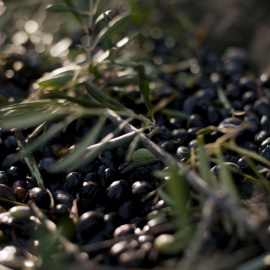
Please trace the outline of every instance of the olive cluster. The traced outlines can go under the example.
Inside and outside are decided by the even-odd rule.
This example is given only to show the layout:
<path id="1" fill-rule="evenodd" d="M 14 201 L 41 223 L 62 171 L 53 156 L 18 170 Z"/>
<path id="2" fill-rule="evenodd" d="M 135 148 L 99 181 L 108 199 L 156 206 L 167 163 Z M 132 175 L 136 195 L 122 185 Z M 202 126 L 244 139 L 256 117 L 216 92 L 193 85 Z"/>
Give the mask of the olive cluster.
<path id="1" fill-rule="evenodd" d="M 126 173 L 122 173 L 125 161 L 126 146 L 104 153 L 88 165 L 71 173 L 52 173 L 51 168 L 56 159 L 56 150 L 67 145 L 75 144 L 86 134 L 90 121 L 84 119 L 79 130 L 74 128 L 75 124 L 71 124 L 65 131 L 45 146 L 34 153 L 45 184 L 46 189 L 38 187 L 36 180 L 31 174 L 23 160 L 14 162 L 12 158 L 17 151 L 16 140 L 12 132 L 1 132 L 0 155 L 0 197 L 13 201 L 25 203 L 31 200 L 40 208 L 46 211 L 47 216 L 58 226 L 63 227 L 63 233 L 69 240 L 78 245 L 89 245 L 112 239 L 120 239 L 98 256 L 89 252 L 89 257 L 95 257 L 99 263 L 128 266 L 152 267 L 162 258 L 154 246 L 155 237 L 162 233 L 174 233 L 173 227 L 167 229 L 163 226 L 171 221 L 169 217 L 146 219 L 148 213 L 167 208 L 168 204 L 160 198 L 157 192 L 161 180 L 153 178 L 152 171 L 164 167 L 159 162 L 134 169 Z M 188 119 L 167 116 L 159 112 L 155 114 L 158 128 L 151 140 L 183 162 L 189 158 L 191 149 L 198 145 L 197 132 L 201 129 L 211 125 L 217 127 L 205 135 L 205 143 L 214 142 L 223 135 L 226 128 L 233 128 L 245 123 L 250 127 L 237 134 L 236 142 L 239 146 L 257 153 L 270 161 L 270 78 L 262 77 L 259 81 L 246 77 L 248 67 L 246 55 L 238 51 L 221 59 L 212 53 L 200 50 L 192 63 L 185 71 L 162 74 L 167 86 L 160 90 L 160 95 L 164 97 L 171 95 L 172 91 L 178 91 L 176 98 L 168 104 L 167 108 L 188 114 Z M 7 244 L 11 244 L 8 239 L 12 239 L 11 232 L 15 232 L 17 238 L 23 246 L 28 247 L 33 240 L 31 232 L 36 230 L 39 225 L 25 209 L 11 208 L 7 214 L 0 217 L 0 229 Z M 224 155 L 226 164 L 236 169 L 232 177 L 239 179 L 238 172 L 253 173 L 245 157 L 233 151 L 225 151 Z M 101 137 L 109 133 L 115 126 L 108 124 Z M 180 80 L 183 76 L 195 78 L 191 84 Z M 129 107 L 131 101 L 126 97 L 121 101 Z M 11 206 L 2 202 L 3 212 L 8 210 Z M 219 88 L 225 93 L 226 102 L 220 97 Z M 212 163 L 212 171 L 216 174 L 219 167 Z M 137 107 L 140 113 L 145 113 L 145 108 Z M 265 174 L 270 180 L 270 172 L 266 170 Z"/>

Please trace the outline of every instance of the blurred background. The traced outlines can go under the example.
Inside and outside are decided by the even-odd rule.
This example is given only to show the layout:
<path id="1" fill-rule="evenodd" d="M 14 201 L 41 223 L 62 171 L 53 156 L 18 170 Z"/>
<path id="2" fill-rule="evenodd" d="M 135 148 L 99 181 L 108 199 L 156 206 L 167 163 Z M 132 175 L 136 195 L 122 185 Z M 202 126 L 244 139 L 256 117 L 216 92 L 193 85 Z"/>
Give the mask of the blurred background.
<path id="1" fill-rule="evenodd" d="M 147 54 L 154 52 L 153 41 L 163 39 L 170 60 L 175 61 L 191 58 L 199 47 L 203 47 L 221 56 L 231 47 L 237 47 L 245 49 L 253 69 L 259 75 L 264 72 L 270 74 L 270 2 L 266 0 L 228 0 L 224 1 L 214 0 L 206 0 L 202 1 L 190 0 L 112 0 L 103 2 L 102 6 L 103 10 L 113 10 L 115 14 L 125 12 L 132 12 L 134 16 L 133 24 L 124 33 L 139 31 L 139 39 L 131 45 L 133 49 L 140 49 L 133 53 L 129 51 L 125 52 L 136 58 L 147 58 Z M 81 42 L 83 35 L 80 25 L 73 20 L 71 15 L 66 13 L 62 14 L 57 13 L 45 15 L 44 10 L 49 4 L 64 3 L 59 0 L 28 0 L 22 1 L 12 0 L 0 2 L 0 64 L 7 65 L 7 55 L 17 55 L 18 61 L 22 58 L 31 62 L 30 67 L 39 68 L 41 73 L 44 71 L 41 66 L 50 63 L 52 70 L 58 61 L 44 59 L 44 64 L 42 54 L 49 53 L 53 58 L 64 59 L 69 52 L 68 48 Z M 73 2 L 82 10 L 88 11 L 89 0 L 78 0 Z M 15 71 L 20 69 L 20 63 L 16 64 Z M 8 70 L 2 68 L 2 73 Z M 11 72 L 5 75 L 12 76 Z M 119 33 L 119 39 L 123 36 Z M 157 58 L 156 64 L 160 63 Z M 36 77 L 40 75 L 31 74 Z"/>

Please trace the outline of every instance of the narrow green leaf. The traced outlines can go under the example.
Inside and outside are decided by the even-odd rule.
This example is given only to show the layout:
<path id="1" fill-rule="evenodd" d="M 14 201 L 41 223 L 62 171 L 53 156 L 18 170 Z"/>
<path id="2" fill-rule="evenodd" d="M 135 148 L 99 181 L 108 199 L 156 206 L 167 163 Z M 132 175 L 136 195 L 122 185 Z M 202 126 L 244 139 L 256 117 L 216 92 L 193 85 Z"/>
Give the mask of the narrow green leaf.
<path id="1" fill-rule="evenodd" d="M 189 115 L 181 111 L 165 108 L 159 111 L 161 112 L 161 113 L 172 117 L 177 118 L 184 120 L 187 120 L 189 117 Z"/>
<path id="2" fill-rule="evenodd" d="M 63 0 L 67 6 L 76 10 L 76 12 L 73 11 L 72 13 L 73 15 L 79 23 L 80 23 L 84 30 L 86 34 L 90 34 L 89 33 L 87 26 L 84 23 L 83 19 L 80 14 L 80 13 L 76 8 L 74 4 L 73 4 L 71 0 Z"/>
<path id="3" fill-rule="evenodd" d="M 74 103 L 79 104 L 85 107 L 94 108 L 102 108 L 101 104 L 95 103 L 85 98 L 81 97 L 75 97 L 67 95 L 62 92 L 55 90 L 50 90 L 45 96 L 45 97 L 56 98 L 64 99 L 70 101 Z"/>
<path id="4" fill-rule="evenodd" d="M 85 82 L 84 84 L 89 94 L 91 94 L 102 106 L 115 110 L 121 110 L 119 111 L 127 110 L 127 108 L 117 101 L 109 96 L 93 85 L 89 83 Z"/>
<path id="5" fill-rule="evenodd" d="M 106 27 L 99 33 L 94 42 L 91 49 L 93 50 L 94 48 L 102 42 L 104 41 L 111 36 L 114 32 L 119 31 L 119 30 L 122 26 L 126 25 L 129 20 L 130 22 L 131 16 L 132 18 L 131 14 L 126 14 L 122 15 L 119 15 L 112 20 L 108 25 L 108 27 Z"/>
<path id="6" fill-rule="evenodd" d="M 132 162 L 124 168 L 124 169 L 120 172 L 125 173 L 129 171 L 138 167 L 139 167 L 149 164 L 155 163 L 161 161 L 157 158 L 148 158 L 144 159 L 139 159 Z"/>
<path id="7" fill-rule="evenodd" d="M 38 166 L 33 156 L 32 155 L 28 155 L 23 157 L 28 167 L 31 172 L 35 177 L 39 186 L 44 188 L 45 187 L 44 184 L 42 177 L 39 171 Z M 16 129 L 15 134 L 16 140 L 19 148 L 21 152 L 23 152 L 26 146 L 26 144 L 23 136 L 21 132 L 17 130 Z"/>
<path id="8" fill-rule="evenodd" d="M 91 13 L 92 11 L 94 16 L 95 15 L 103 1 L 104 0 L 96 0 L 94 4 L 93 12 L 92 10 Z"/>
<path id="9" fill-rule="evenodd" d="M 220 165 L 219 171 L 220 185 L 222 189 L 229 197 L 229 202 L 230 200 L 233 204 L 237 204 L 239 202 L 239 198 L 237 190 L 232 177 L 228 170 L 228 168 L 224 165 L 225 161 L 222 155 L 221 151 L 217 151 L 217 156 L 219 163 L 219 167 Z"/>
<path id="10" fill-rule="evenodd" d="M 230 110 L 232 107 L 226 95 L 221 87 L 218 87 L 217 90 L 217 95 L 219 100 L 226 109 Z"/>
<path id="11" fill-rule="evenodd" d="M 45 9 L 46 12 L 51 13 L 57 13 L 68 12 L 73 13 L 79 15 L 88 15 L 88 13 L 84 12 L 82 12 L 78 10 L 75 8 L 70 7 L 60 4 L 54 4 L 56 5 L 52 5 Z"/>
<path id="12" fill-rule="evenodd" d="M 187 208 L 188 192 L 187 186 L 184 177 L 179 171 L 178 167 L 173 164 L 169 164 L 168 172 L 169 178 L 168 182 L 167 183 L 168 192 L 170 195 L 172 199 L 173 203 L 173 207 L 175 210 L 175 221 L 177 225 L 178 229 L 178 231 L 181 231 L 189 225 L 189 217 Z"/>
<path id="13" fill-rule="evenodd" d="M 145 105 L 151 117 L 153 122 L 154 122 L 154 116 L 152 108 L 152 104 L 150 100 L 149 93 L 149 83 L 146 77 L 145 72 L 144 64 L 140 63 L 137 65 L 137 69 L 139 80 L 139 85 L 140 91 L 143 97 Z"/>
<path id="14" fill-rule="evenodd" d="M 112 10 L 108 10 L 99 15 L 95 21 L 95 25 L 99 24 L 98 23 L 102 21 L 106 21 L 107 22 L 112 21 L 112 19 L 110 15 L 112 12 Z"/>
<path id="15" fill-rule="evenodd" d="M 204 147 L 203 137 L 199 135 L 198 139 L 199 143 L 198 144 L 198 149 L 199 165 L 199 169 L 200 175 L 204 181 L 206 181 L 210 186 L 214 186 L 215 185 L 215 181 L 212 173 L 211 172 L 210 164 L 209 163 L 209 159 L 207 155 L 206 151 Z"/>
<path id="16" fill-rule="evenodd" d="M 66 67 L 57 69 L 48 74 L 44 74 L 46 75 L 44 76 L 37 81 L 38 85 L 42 87 L 57 87 L 61 86 L 66 83 L 70 82 L 73 78 L 75 74 L 75 73 L 81 68 L 77 66 L 73 66 L 71 67 Z"/>
<path id="17" fill-rule="evenodd" d="M 40 124 L 44 122 L 50 121 L 60 116 L 64 116 L 66 114 L 64 113 L 62 114 L 59 112 L 52 113 L 52 110 L 38 110 L 36 111 L 27 111 L 19 113 L 8 115 L 4 117 L 1 118 L 0 123 L 2 128 L 6 130 L 12 129 L 13 128 L 22 129 L 26 128 L 35 127 Z"/>
<path id="18" fill-rule="evenodd" d="M 81 159 L 81 158 L 87 151 L 87 146 L 95 141 L 99 135 L 106 121 L 107 117 L 102 115 L 99 119 L 99 120 L 95 126 L 90 130 L 80 142 L 80 144 L 72 151 L 56 162 L 57 163 L 53 166 L 52 171 L 57 172 L 59 172 L 67 169 L 76 162 Z"/>
<path id="19" fill-rule="evenodd" d="M 270 161 L 264 158 L 260 155 L 253 151 L 248 150 L 244 148 L 237 146 L 235 143 L 231 142 L 227 144 L 225 144 L 225 147 L 234 151 L 241 155 L 249 157 L 257 161 L 270 168 Z"/>

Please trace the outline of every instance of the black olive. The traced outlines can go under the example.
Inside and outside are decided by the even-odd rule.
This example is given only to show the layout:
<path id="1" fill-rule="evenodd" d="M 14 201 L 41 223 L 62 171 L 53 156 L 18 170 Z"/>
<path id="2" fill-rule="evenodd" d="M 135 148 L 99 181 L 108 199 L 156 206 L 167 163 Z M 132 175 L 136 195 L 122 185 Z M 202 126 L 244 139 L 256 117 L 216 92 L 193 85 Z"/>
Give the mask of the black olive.
<path id="1" fill-rule="evenodd" d="M 17 147 L 17 144 L 16 139 L 14 135 L 11 135 L 9 136 L 5 139 L 4 139 L 3 143 L 7 151 L 11 152 L 15 152 Z"/>
<path id="2" fill-rule="evenodd" d="M 98 182 L 100 179 L 99 175 L 95 172 L 90 172 L 86 174 L 83 179 L 84 182 L 91 182 L 89 181 L 94 182 Z"/>
<path id="3" fill-rule="evenodd" d="M 39 187 L 35 187 L 31 189 L 29 193 L 29 199 L 36 203 L 40 208 L 46 209 L 50 209 L 51 207 L 51 198 L 49 194 L 46 189 Z"/>
<path id="4" fill-rule="evenodd" d="M 261 145 L 264 140 L 268 137 L 269 137 L 270 133 L 269 132 L 265 130 L 263 130 L 259 131 L 259 132 L 255 134 L 254 141 L 256 144 Z"/>
<path id="5" fill-rule="evenodd" d="M 96 211 L 88 211 L 81 215 L 79 219 L 79 223 L 77 229 L 78 237 L 80 242 L 86 243 L 89 239 L 99 232 L 102 231 L 105 226 L 104 216 L 105 215 L 100 212 Z"/>
<path id="6" fill-rule="evenodd" d="M 190 155 L 190 150 L 189 148 L 184 146 L 181 146 L 177 149 L 176 154 L 177 158 L 181 161 L 185 161 Z"/>
<path id="7" fill-rule="evenodd" d="M 50 157 L 46 157 L 46 158 L 41 159 L 38 165 L 39 169 L 42 175 L 43 174 L 49 174 L 51 173 L 51 169 L 55 161 L 55 159 Z"/>
<path id="8" fill-rule="evenodd" d="M 270 119 L 269 115 L 263 115 L 261 118 L 260 124 L 261 124 L 262 129 L 267 131 L 270 132 Z"/>
<path id="9" fill-rule="evenodd" d="M 261 99 L 256 100 L 253 106 L 254 110 L 257 114 L 257 115 L 261 117 L 265 115 L 269 115 L 270 113 L 270 106 L 266 101 L 261 98 Z"/>
<path id="10" fill-rule="evenodd" d="M 257 153 L 259 154 L 263 157 L 268 160 L 270 160 L 270 145 L 267 145 Z"/>
<path id="11" fill-rule="evenodd" d="M 9 185 L 10 183 L 7 173 L 3 171 L 0 171 L 0 184 L 2 184 Z"/>
<path id="12" fill-rule="evenodd" d="M 113 234 L 113 233 L 117 227 L 119 227 L 123 222 L 123 220 L 119 214 L 120 213 L 115 212 L 111 212 L 107 214 L 105 214 L 104 218 L 105 224 L 106 222 L 105 229 L 109 234 Z"/>
<path id="13" fill-rule="evenodd" d="M 124 180 L 116 180 L 118 181 L 114 181 L 106 190 L 106 194 L 109 201 L 108 203 L 110 204 L 110 203 L 118 205 L 122 202 L 127 198 L 128 192 L 127 182 Z"/>
<path id="14" fill-rule="evenodd" d="M 72 172 L 67 175 L 63 185 L 63 189 L 72 195 L 75 196 L 75 195 L 79 190 L 82 184 L 82 181 L 80 175 L 76 172 Z"/>
<path id="15" fill-rule="evenodd" d="M 133 194 L 135 198 L 140 200 L 153 189 L 152 185 L 149 182 L 145 181 L 137 181 L 135 182 L 134 182 L 131 188 L 132 194 Z"/>
<path id="16" fill-rule="evenodd" d="M 130 220 L 132 217 L 136 216 L 139 210 L 137 207 L 137 203 L 131 200 L 129 200 L 125 202 L 118 208 L 118 211 L 121 217 L 126 221 Z"/>
<path id="17" fill-rule="evenodd" d="M 125 236 L 127 235 L 134 234 L 136 227 L 134 224 L 124 224 L 116 228 L 113 234 L 114 238 L 120 237 L 121 236 Z"/>
<path id="18" fill-rule="evenodd" d="M 71 208 L 73 203 L 73 198 L 71 194 L 64 190 L 55 190 L 52 194 L 56 205 L 57 204 L 65 205 L 69 208 Z"/>

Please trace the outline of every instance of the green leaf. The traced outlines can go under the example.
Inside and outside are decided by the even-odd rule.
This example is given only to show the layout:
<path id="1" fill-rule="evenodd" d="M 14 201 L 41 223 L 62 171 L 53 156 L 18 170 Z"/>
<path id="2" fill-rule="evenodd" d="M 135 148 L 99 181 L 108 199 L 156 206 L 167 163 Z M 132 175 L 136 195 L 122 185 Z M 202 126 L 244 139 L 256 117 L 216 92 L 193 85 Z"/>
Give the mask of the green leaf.
<path id="1" fill-rule="evenodd" d="M 154 122 L 154 116 L 152 108 L 152 105 L 149 96 L 149 84 L 147 79 L 145 73 L 144 65 L 141 63 L 140 62 L 137 66 L 137 70 L 139 79 L 139 85 L 140 91 L 143 96 L 144 102 L 147 109 L 151 117 L 153 122 Z"/>
<path id="2" fill-rule="evenodd" d="M 61 68 L 55 70 L 48 74 L 47 74 L 41 78 L 37 81 L 38 85 L 42 87 L 50 87 L 55 88 L 63 85 L 69 82 L 74 78 L 75 72 L 78 72 L 80 68 L 79 66 L 71 66 L 67 67 Z"/>
<path id="3" fill-rule="evenodd" d="M 107 117 L 105 116 L 100 116 L 99 120 L 95 126 L 90 130 L 80 142 L 78 146 L 72 151 L 56 162 L 52 169 L 53 172 L 59 172 L 67 169 L 76 162 L 81 159 L 81 158 L 87 151 L 87 146 L 95 141 L 99 135 L 106 121 Z"/>
<path id="4" fill-rule="evenodd" d="M 33 156 L 31 155 L 27 155 L 23 157 L 28 167 L 31 172 L 35 177 L 39 186 L 44 188 L 45 187 L 44 184 L 42 177 L 39 171 L 38 166 Z M 21 152 L 23 152 L 26 146 L 26 144 L 23 136 L 21 132 L 17 130 L 16 129 L 15 134 L 16 140 L 19 148 Z"/>
<path id="5" fill-rule="evenodd" d="M 179 168 L 174 164 L 169 164 L 169 167 L 167 171 L 169 176 L 169 179 L 167 183 L 168 192 L 170 195 L 172 199 L 173 203 L 173 207 L 175 211 L 175 220 L 178 228 L 178 232 L 186 228 L 190 224 L 187 206 L 188 195 L 188 191 L 186 183 L 184 177 L 179 170 Z"/>
<path id="6" fill-rule="evenodd" d="M 134 152 L 133 153 L 131 159 L 133 161 L 143 160 L 156 158 L 155 157 L 149 150 L 144 148 L 143 148 L 141 148 L 139 149 Z"/>
<path id="7" fill-rule="evenodd" d="M 85 107 L 94 108 L 101 108 L 103 107 L 99 104 L 91 101 L 85 98 L 81 97 L 74 97 L 67 95 L 62 92 L 55 90 L 50 90 L 45 96 L 45 97 L 56 98 L 64 99 L 72 102 L 75 103 L 79 104 Z"/>
<path id="8" fill-rule="evenodd" d="M 226 95 L 221 87 L 218 87 L 217 90 L 217 94 L 219 101 L 223 104 L 224 108 L 228 109 L 229 111 L 232 107 Z"/>
<path id="9" fill-rule="evenodd" d="M 200 175 L 204 181 L 206 181 L 210 186 L 214 186 L 215 184 L 215 182 L 213 174 L 212 175 L 211 170 L 208 156 L 204 147 L 203 137 L 199 135 L 198 139 L 199 143 L 198 142 L 198 147 L 199 165 L 199 169 Z"/>
<path id="10" fill-rule="evenodd" d="M 159 111 L 161 112 L 161 113 L 175 118 L 179 118 L 180 119 L 185 120 L 189 119 L 189 115 L 181 111 L 165 108 Z"/>
<path id="11" fill-rule="evenodd" d="M 219 167 L 219 172 L 220 183 L 219 181 L 222 190 L 229 196 L 229 201 L 233 203 L 233 204 L 237 204 L 239 200 L 239 198 L 237 190 L 232 177 L 228 169 L 229 168 L 224 165 L 225 161 L 222 155 L 221 151 L 217 151 L 217 156 L 219 163 L 220 169 Z"/>
<path id="12" fill-rule="evenodd" d="M 112 10 L 108 10 L 99 15 L 95 21 L 95 25 L 97 25 L 99 22 L 104 21 L 108 22 L 112 21 L 112 19 L 110 15 L 112 12 Z"/>
<path id="13" fill-rule="evenodd" d="M 55 110 L 55 111 L 51 109 L 49 110 L 45 110 L 27 111 L 16 113 L 12 113 L 14 114 L 7 115 L 1 118 L 0 123 L 2 128 L 8 130 L 13 128 L 22 129 L 26 128 L 35 127 L 40 124 L 44 122 L 50 121 L 55 119 L 66 115 L 66 113 Z"/>
<path id="14" fill-rule="evenodd" d="M 67 6 L 71 8 L 76 10 L 75 12 L 73 11 L 72 13 L 73 15 L 79 23 L 80 23 L 84 30 L 86 34 L 90 34 L 89 33 L 87 26 L 84 23 L 83 19 L 80 14 L 80 13 L 76 8 L 74 4 L 73 4 L 71 0 L 63 0 Z"/>
<path id="15" fill-rule="evenodd" d="M 109 96 L 93 85 L 89 83 L 85 82 L 84 84 L 89 94 L 91 94 L 102 106 L 115 110 L 126 111 L 127 109 L 127 108 L 117 101 Z"/>
<path id="16" fill-rule="evenodd" d="M 94 48 L 102 42 L 109 38 L 114 32 L 119 31 L 119 30 L 122 26 L 126 25 L 129 20 L 130 22 L 131 16 L 132 18 L 131 14 L 123 14 L 125 15 L 120 15 L 118 16 L 112 21 L 108 24 L 108 27 L 106 27 L 99 33 L 94 42 L 91 49 L 93 50 Z"/>
<path id="17" fill-rule="evenodd" d="M 70 7 L 60 4 L 54 4 L 56 5 L 52 5 L 45 9 L 46 12 L 51 13 L 56 13 L 69 12 L 75 14 L 79 15 L 77 16 L 84 15 L 90 15 L 86 12 L 83 12 L 76 9 L 77 8 Z"/>
<path id="18" fill-rule="evenodd" d="M 104 0 L 96 0 L 94 6 L 93 11 L 90 11 L 94 14 L 92 15 L 95 15 L 103 1 Z"/>
<path id="19" fill-rule="evenodd" d="M 143 166 L 149 164 L 155 163 L 161 161 L 157 158 L 147 158 L 145 159 L 139 159 L 132 162 L 124 168 L 124 169 L 120 172 L 125 173 L 135 168 Z"/>

